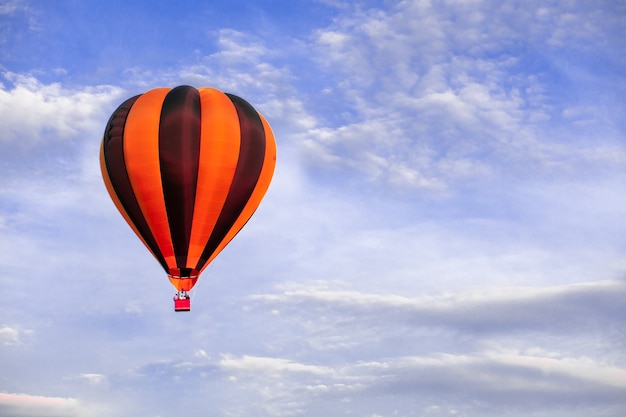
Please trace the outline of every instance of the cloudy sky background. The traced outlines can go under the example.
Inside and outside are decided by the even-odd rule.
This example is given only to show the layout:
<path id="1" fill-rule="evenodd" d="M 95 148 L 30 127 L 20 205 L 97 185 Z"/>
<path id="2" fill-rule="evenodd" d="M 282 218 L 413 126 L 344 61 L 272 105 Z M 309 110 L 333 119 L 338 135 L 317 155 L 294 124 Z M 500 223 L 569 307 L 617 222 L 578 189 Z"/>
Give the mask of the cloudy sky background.
<path id="1" fill-rule="evenodd" d="M 134 416 L 247 417 L 281 416 L 436 417 L 520 416 L 615 417 L 626 415 L 626 6 L 617 1 L 483 1 L 479 0 L 335 1 L 88 1 L 0 0 L 0 280 L 4 293 L 0 316 L 0 415 L 56 417 Z M 172 288 L 160 267 L 127 226 L 110 201 L 100 176 L 98 154 L 102 132 L 111 112 L 126 98 L 158 86 L 212 86 L 248 99 L 271 122 L 278 144 L 277 172 L 266 198 L 249 224 L 208 269 L 194 291 L 191 314 L 172 312 Z"/>

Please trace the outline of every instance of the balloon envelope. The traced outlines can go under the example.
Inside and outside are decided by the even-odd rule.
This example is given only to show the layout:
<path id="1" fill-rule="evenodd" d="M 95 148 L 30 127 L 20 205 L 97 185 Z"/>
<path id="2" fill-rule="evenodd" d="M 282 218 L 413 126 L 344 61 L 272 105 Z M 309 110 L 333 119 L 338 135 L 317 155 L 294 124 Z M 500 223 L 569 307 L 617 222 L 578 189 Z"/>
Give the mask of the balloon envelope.
<path id="1" fill-rule="evenodd" d="M 158 88 L 128 99 L 117 108 L 108 121 L 101 146 L 100 159 L 103 180 L 114 203 L 127 222 L 165 270 L 172 284 L 180 291 L 188 291 L 194 286 L 200 274 L 250 219 L 268 189 L 276 164 L 276 144 L 268 122 L 248 102 L 234 95 L 210 88 L 179 87 L 173 88 Z"/>

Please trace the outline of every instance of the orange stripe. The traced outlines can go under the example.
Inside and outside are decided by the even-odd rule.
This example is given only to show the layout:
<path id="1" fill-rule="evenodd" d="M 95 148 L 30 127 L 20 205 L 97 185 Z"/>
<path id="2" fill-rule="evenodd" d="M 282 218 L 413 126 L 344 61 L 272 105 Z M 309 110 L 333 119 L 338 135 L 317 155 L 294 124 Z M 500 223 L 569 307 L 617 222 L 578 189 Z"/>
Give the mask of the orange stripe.
<path id="1" fill-rule="evenodd" d="M 197 281 L 199 277 L 185 278 L 180 278 L 169 275 L 168 278 L 170 281 L 178 291 L 189 291 L 193 288 Z"/>
<path id="2" fill-rule="evenodd" d="M 160 171 L 158 137 L 161 107 L 169 88 L 159 88 L 148 91 L 138 98 L 129 112 L 124 131 L 124 156 L 129 179 L 140 207 L 167 264 L 171 268 L 176 267 L 176 260 L 174 254 L 162 187 Z"/>
<path id="3" fill-rule="evenodd" d="M 199 88 L 201 103 L 201 142 L 199 168 L 194 215 L 187 262 L 188 266 L 192 268 L 196 266 L 216 223 L 228 194 L 234 175 L 238 158 L 240 142 L 240 131 L 238 114 L 230 99 L 220 91 L 209 88 Z"/>
<path id="4" fill-rule="evenodd" d="M 214 259 L 245 225 L 254 213 L 268 189 L 274 172 L 276 161 L 276 143 L 271 129 L 268 123 L 263 116 L 259 113 L 262 122 L 264 127 L 266 140 L 266 148 L 263 166 L 257 183 L 254 190 L 242 212 L 227 234 L 206 263 L 203 269 Z"/>

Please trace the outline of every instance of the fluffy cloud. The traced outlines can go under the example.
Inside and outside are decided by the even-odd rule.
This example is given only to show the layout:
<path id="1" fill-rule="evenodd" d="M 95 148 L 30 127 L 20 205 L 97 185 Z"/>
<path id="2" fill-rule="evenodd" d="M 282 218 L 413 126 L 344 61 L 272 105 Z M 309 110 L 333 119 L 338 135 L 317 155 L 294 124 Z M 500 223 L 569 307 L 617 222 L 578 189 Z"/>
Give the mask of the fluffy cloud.
<path id="1" fill-rule="evenodd" d="M 0 327 L 0 344 L 10 347 L 22 346 L 27 343 L 27 340 L 31 337 L 33 332 L 30 330 L 25 330 L 18 327 L 5 325 Z"/>
<path id="2" fill-rule="evenodd" d="M 610 400 L 612 404 L 606 415 L 615 415 L 626 408 L 626 403 L 620 397 L 626 387 L 626 369 L 609 363 L 587 357 L 570 357 L 532 347 L 524 351 L 504 350 L 487 350 L 464 354 L 442 354 L 390 357 L 358 362 L 342 361 L 334 366 L 320 366 L 279 358 L 242 356 L 223 358 L 219 363 L 229 384 L 247 393 L 250 407 L 260 407 L 262 415 L 313 415 L 326 407 L 331 407 L 342 412 L 366 410 L 371 400 L 377 401 L 377 410 L 385 415 L 392 412 L 409 413 L 414 409 L 432 410 L 431 397 L 447 404 L 448 411 L 464 409 L 469 414 L 482 412 L 486 415 L 498 415 L 496 410 L 506 404 L 511 416 L 530 409 L 538 413 L 561 409 L 578 416 Z M 411 399 L 404 398 L 404 393 L 416 393 Z"/>
<path id="3" fill-rule="evenodd" d="M 68 89 L 58 83 L 44 84 L 31 75 L 22 75 L 9 72 L 2 74 L 11 87 L 3 85 L 0 91 L 0 122 L 4 126 L 3 141 L 17 141 L 26 146 L 39 142 L 44 138 L 48 139 L 52 136 L 64 140 L 75 138 L 77 134 L 100 129 L 102 123 L 100 118 L 121 96 L 123 90 L 117 87 L 108 86 L 86 87 L 79 89 Z"/>
<path id="4" fill-rule="evenodd" d="M 584 111 L 588 123 L 586 131 L 571 130 L 561 116 L 575 117 L 561 96 L 565 93 L 556 73 L 545 73 L 538 61 L 549 64 L 550 56 L 559 55 L 564 44 L 569 50 L 582 48 L 587 39 L 596 39 L 604 21 L 609 21 L 611 29 L 620 26 L 609 16 L 596 10 L 581 33 L 571 23 L 587 15 L 583 7 L 572 5 L 566 14 L 552 8 L 519 7 L 492 2 L 446 2 L 440 3 L 405 1 L 390 10 L 360 10 L 345 18 L 339 18 L 328 28 L 316 32 L 316 57 L 335 82 L 330 94 L 341 97 L 344 107 L 339 125 L 311 131 L 305 143 L 305 152 L 318 168 L 362 172 L 368 178 L 391 187 L 415 189 L 441 189 L 498 175 L 522 177 L 548 172 L 552 175 L 565 170 L 570 176 L 577 167 L 623 166 L 625 153 L 616 141 L 621 120 L 618 110 L 599 116 L 596 111 Z M 560 41 L 545 39 L 550 32 L 546 20 L 558 22 Z M 595 150 L 599 140 L 606 152 L 592 152 L 586 144 L 591 141 Z M 575 75 L 561 74 L 565 81 L 576 79 Z M 601 35 L 610 38 L 610 28 Z M 608 132 L 601 139 L 597 131 Z M 534 12 L 541 16 L 538 22 Z M 561 123 L 564 129 L 555 129 Z"/>
<path id="5" fill-rule="evenodd" d="M 289 288 L 280 293 L 252 296 L 253 300 L 269 311 L 279 311 L 287 317 L 293 318 L 297 311 L 307 311 L 314 315 L 335 316 L 339 322 L 349 316 L 353 326 L 365 328 L 385 328 L 394 323 L 393 327 L 400 326 L 435 327 L 450 328 L 458 332 L 467 332 L 474 335 L 494 333 L 516 333 L 522 331 L 549 331 L 555 334 L 564 333 L 586 333 L 595 329 L 602 322 L 609 332 L 618 333 L 626 324 L 622 319 L 626 313 L 620 300 L 626 295 L 626 283 L 622 281 L 600 281 L 596 282 L 549 287 L 496 289 L 464 292 L 412 298 L 397 295 L 371 294 L 317 287 Z M 301 319 L 312 319 L 307 315 Z M 625 339 L 617 343 L 626 343 Z"/>

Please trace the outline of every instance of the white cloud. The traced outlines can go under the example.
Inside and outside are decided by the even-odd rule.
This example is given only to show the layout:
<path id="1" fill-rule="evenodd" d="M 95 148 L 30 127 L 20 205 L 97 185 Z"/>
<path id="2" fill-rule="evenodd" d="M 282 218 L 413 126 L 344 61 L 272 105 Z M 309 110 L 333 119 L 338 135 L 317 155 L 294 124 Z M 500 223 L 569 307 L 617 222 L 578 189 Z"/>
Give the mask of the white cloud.
<path id="1" fill-rule="evenodd" d="M 5 417 L 26 417 L 30 416 L 51 417 L 82 417 L 87 416 L 81 405 L 76 399 L 70 398 L 50 397 L 25 394 L 0 393 L 0 413 Z"/>
<path id="2" fill-rule="evenodd" d="M 375 293 L 369 294 L 355 291 L 324 289 L 313 287 L 301 287 L 288 288 L 279 293 L 256 295 L 250 298 L 264 304 L 267 309 L 289 309 L 288 318 L 297 313 L 288 306 L 298 306 L 298 311 L 307 311 L 314 315 L 323 308 L 336 309 L 337 319 L 341 321 L 343 314 L 349 314 L 355 324 L 360 323 L 364 326 L 386 326 L 386 323 L 393 322 L 400 326 L 403 322 L 412 325 L 419 322 L 423 326 L 450 326 L 458 330 L 472 333 L 493 332 L 512 332 L 531 329 L 548 329 L 553 332 L 566 332 L 586 331 L 601 323 L 617 328 L 624 327 L 619 299 L 626 294 L 626 283 L 622 281 L 598 281 L 580 284 L 561 285 L 551 287 L 482 289 L 478 291 L 469 291 L 417 297 L 413 298 L 392 294 Z M 301 310 L 302 305 L 307 305 L 307 309 Z M 550 316 L 550 320 L 542 319 Z"/>
<path id="3" fill-rule="evenodd" d="M 405 1 L 390 10 L 372 10 L 339 17 L 331 27 L 316 32 L 316 57 L 320 64 L 335 81 L 334 91 L 343 97 L 344 111 L 352 108 L 352 116 L 335 127 L 319 128 L 310 132 L 306 145 L 308 157 L 327 169 L 337 169 L 340 161 L 344 170 L 366 172 L 367 178 L 396 187 L 440 189 L 478 179 L 512 173 L 519 178 L 533 175 L 535 171 L 557 173 L 564 170 L 572 173 L 582 165 L 599 167 L 607 163 L 618 168 L 625 163 L 607 155 L 624 154 L 613 138 L 589 137 L 575 130 L 553 130 L 561 111 L 573 116 L 550 75 L 527 64 L 554 46 L 543 41 L 550 27 L 535 24 L 531 11 L 535 6 L 519 7 L 490 2 L 448 2 L 433 4 L 429 2 Z M 601 129 L 621 123 L 618 114 L 612 112 L 601 119 L 596 117 L 592 125 Z M 590 156 L 581 142 L 607 148 L 598 161 L 598 155 Z M 564 33 L 558 37 L 574 42 L 578 36 L 574 27 L 563 23 Z M 596 26 L 602 22 L 602 14 L 597 12 L 589 25 Z M 380 161 L 373 176 L 370 163 L 372 159 Z M 594 40 L 598 36 L 589 28 L 584 36 Z M 557 11 L 542 10 L 542 16 Z"/>
<path id="4" fill-rule="evenodd" d="M 0 90 L 0 123 L 4 126 L 3 141 L 15 141 L 26 147 L 43 140 L 53 137 L 65 140 L 73 139 L 80 133 L 103 130 L 106 122 L 101 120 L 102 116 L 121 98 L 123 90 L 117 87 L 108 86 L 85 87 L 78 89 L 68 89 L 59 83 L 45 84 L 30 75 L 26 75 L 6 72 L 2 75 L 9 84 L 9 89 L 4 84 Z"/>
<path id="5" fill-rule="evenodd" d="M 566 411 L 593 409 L 608 400 L 614 413 L 624 409 L 626 403 L 619 396 L 626 387 L 626 368 L 589 357 L 569 356 L 532 347 L 521 351 L 509 349 L 483 350 L 461 354 L 434 353 L 423 355 L 392 356 L 371 360 L 353 360 L 338 357 L 333 365 L 321 366 L 279 357 L 225 356 L 218 362 L 224 373 L 225 381 L 242 391 L 248 400 L 247 405 L 239 404 L 223 408 L 231 412 L 255 409 L 263 414 L 282 415 L 312 415 L 329 406 L 339 412 L 372 410 L 367 404 L 376 404 L 375 409 L 383 413 L 408 413 L 417 408 L 431 411 L 432 416 L 438 410 L 456 414 L 455 410 L 464 409 L 471 415 L 479 413 L 484 406 L 489 411 L 483 415 L 497 415 L 494 410 L 505 404 L 515 416 L 517 410 L 541 410 L 545 412 L 558 408 Z M 434 397 L 448 406 L 443 410 L 430 402 Z M 409 400 L 402 395 L 407 392 L 420 393 Z M 534 398 L 532 406 L 526 402 Z"/>
<path id="6" fill-rule="evenodd" d="M 30 330 L 22 329 L 20 327 L 4 325 L 0 327 L 0 343 L 5 346 L 12 347 L 19 346 L 23 346 L 32 335 L 34 331 Z"/>
<path id="7" fill-rule="evenodd" d="M 592 384 L 600 384 L 609 387 L 613 387 L 621 389 L 626 389 L 626 368 L 616 366 L 600 362 L 592 358 L 588 357 L 573 358 L 567 357 L 541 356 L 541 349 L 533 349 L 531 353 L 503 352 L 485 352 L 485 358 L 492 361 L 509 366 L 527 368 L 537 370 L 546 375 L 555 374 L 573 378 Z"/>
<path id="8" fill-rule="evenodd" d="M 219 29 L 218 46 L 220 50 L 214 56 L 221 61 L 226 65 L 256 62 L 263 60 L 264 56 L 268 54 L 268 50 L 263 44 L 258 41 L 253 40 L 253 38 L 241 32 L 230 29 Z"/>
<path id="9" fill-rule="evenodd" d="M 186 66 L 171 76 L 173 82 L 188 82 L 197 87 L 207 86 L 212 87 L 250 99 L 271 94 L 285 87 L 287 81 L 292 78 L 287 70 L 275 67 L 271 58 L 276 53 L 266 46 L 263 41 L 258 38 L 242 32 L 230 29 L 222 29 L 217 32 L 217 51 L 202 57 L 197 64 Z M 257 104 L 253 99 L 253 106 Z"/>
<path id="10" fill-rule="evenodd" d="M 316 366 L 300 364 L 289 360 L 277 358 L 245 356 L 240 358 L 234 357 L 231 355 L 226 355 L 219 361 L 219 365 L 227 370 L 233 370 L 249 372 L 261 372 L 266 375 L 275 375 L 287 372 L 291 373 L 296 372 L 302 372 L 310 374 L 321 375 L 332 373 L 332 369 L 324 366 Z"/>
<path id="11" fill-rule="evenodd" d="M 95 373 L 84 373 L 79 376 L 84 380 L 86 381 L 90 384 L 93 385 L 97 385 L 102 384 L 106 382 L 106 376 L 101 374 Z"/>
<path id="12" fill-rule="evenodd" d="M 467 395 L 488 407 L 499 407 L 500 400 L 505 398 L 510 411 L 526 407 L 547 411 L 552 407 L 573 409 L 604 402 L 604 398 L 611 398 L 615 411 L 624 409 L 626 403 L 618 398 L 624 389 L 626 369 L 585 357 L 542 356 L 538 350 L 532 354 L 517 352 L 484 351 L 464 355 L 442 354 L 430 356 L 413 356 L 389 358 L 381 362 L 363 363 L 351 369 L 352 374 L 365 375 L 370 378 L 361 378 L 365 391 L 371 395 L 390 395 L 394 392 L 412 391 L 426 393 L 435 390 L 443 394 L 440 398 L 446 398 L 449 405 L 460 404 L 469 405 L 464 397 Z M 531 405 L 524 402 L 533 397 L 537 403 Z"/>

